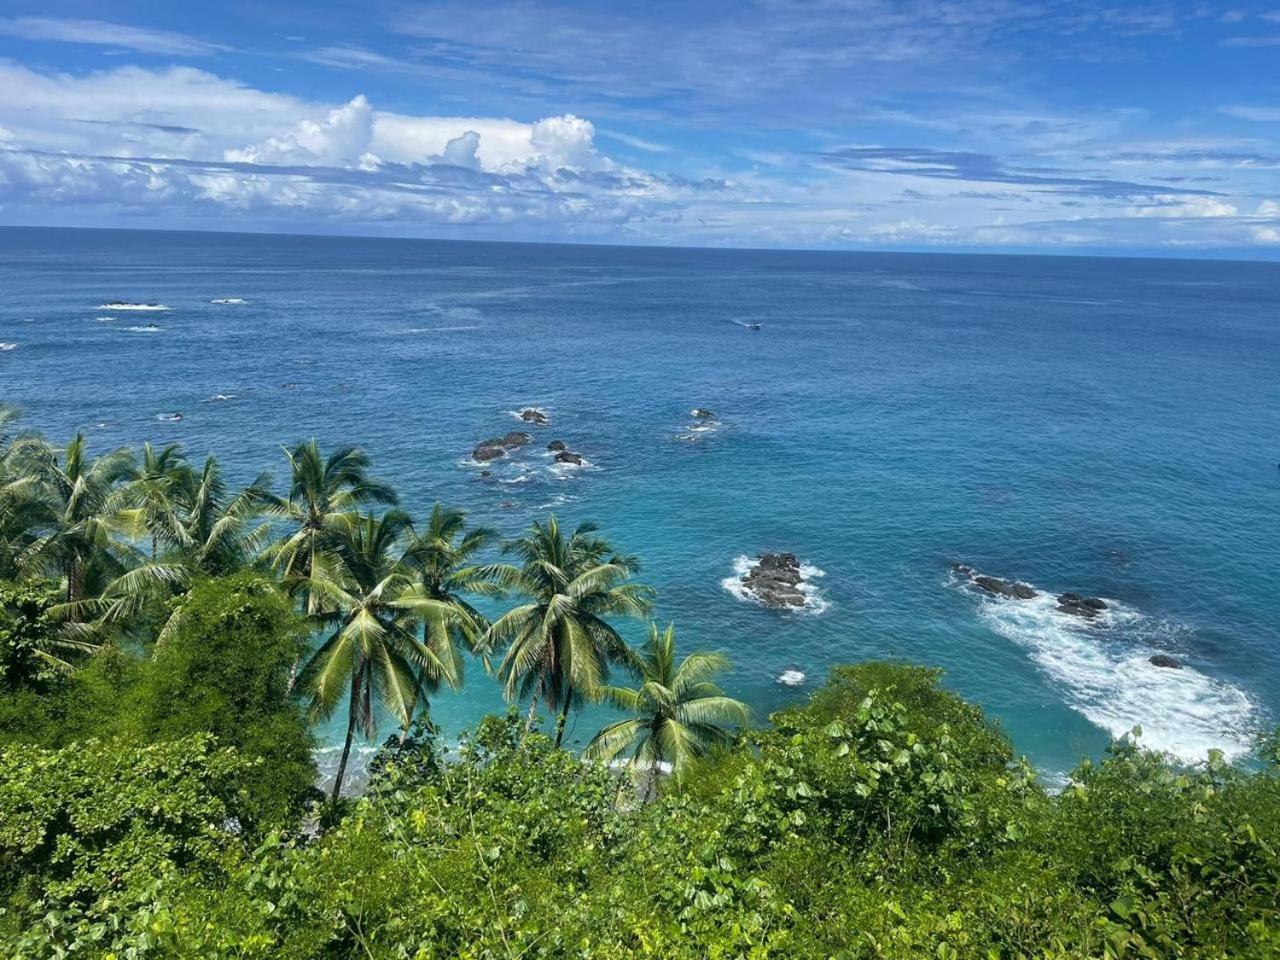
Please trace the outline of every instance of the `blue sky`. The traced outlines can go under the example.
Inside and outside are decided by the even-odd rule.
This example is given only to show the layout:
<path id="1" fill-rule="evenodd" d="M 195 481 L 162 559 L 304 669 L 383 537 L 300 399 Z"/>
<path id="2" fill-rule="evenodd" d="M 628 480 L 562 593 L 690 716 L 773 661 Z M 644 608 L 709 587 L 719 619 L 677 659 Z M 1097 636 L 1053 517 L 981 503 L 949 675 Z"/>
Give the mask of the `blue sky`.
<path id="1" fill-rule="evenodd" d="M 0 2 L 0 222 L 689 245 L 1232 256 L 1280 260 L 1280 0 L 1257 4 L 988 0 L 762 0 L 734 3 L 371 2 Z"/>

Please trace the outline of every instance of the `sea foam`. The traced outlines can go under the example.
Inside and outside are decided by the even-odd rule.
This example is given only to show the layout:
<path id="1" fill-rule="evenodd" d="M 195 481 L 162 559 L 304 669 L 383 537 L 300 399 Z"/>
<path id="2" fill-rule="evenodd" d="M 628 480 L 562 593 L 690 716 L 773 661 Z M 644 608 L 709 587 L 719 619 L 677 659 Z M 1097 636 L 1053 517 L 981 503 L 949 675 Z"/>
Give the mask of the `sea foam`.
<path id="1" fill-rule="evenodd" d="M 826 571 L 802 561 L 799 569 L 802 581 L 798 588 L 805 597 L 805 606 L 787 609 L 798 614 L 818 615 L 826 611 L 831 605 L 813 581 L 824 576 Z M 739 601 L 763 606 L 762 601 L 751 592 L 741 580 L 749 573 L 759 558 L 741 555 L 735 558 L 733 566 L 734 574 L 721 580 L 721 587 Z"/>
<path id="2" fill-rule="evenodd" d="M 1063 689 L 1068 705 L 1117 739 L 1141 726 L 1140 744 L 1188 762 L 1203 761 L 1209 749 L 1220 749 L 1228 759 L 1240 757 L 1251 749 L 1256 709 L 1245 692 L 1232 684 L 1211 677 L 1185 664 L 1180 669 L 1158 668 L 1147 660 L 1152 654 L 1166 652 L 1151 643 L 1179 632 L 1177 628 L 1109 599 L 1109 608 L 1092 621 L 1061 611 L 1054 595 L 1042 593 L 1030 600 L 984 597 L 979 600 L 979 617 L 997 633 L 1024 649 L 1036 665 Z"/>

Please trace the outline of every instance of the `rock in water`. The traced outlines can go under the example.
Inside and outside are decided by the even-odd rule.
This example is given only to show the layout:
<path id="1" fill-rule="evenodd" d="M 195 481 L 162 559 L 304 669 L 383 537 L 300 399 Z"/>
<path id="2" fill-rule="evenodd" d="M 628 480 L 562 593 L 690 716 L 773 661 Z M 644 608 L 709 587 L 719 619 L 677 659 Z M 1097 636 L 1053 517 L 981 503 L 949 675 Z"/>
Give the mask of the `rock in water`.
<path id="1" fill-rule="evenodd" d="M 554 440 L 547 444 L 547 450 L 551 452 L 560 452 L 567 449 L 565 442 L 560 440 Z"/>
<path id="2" fill-rule="evenodd" d="M 692 417 L 699 420 L 706 420 L 713 419 L 715 415 L 713 411 L 701 407 L 695 408 L 690 412 Z"/>
<path id="3" fill-rule="evenodd" d="M 550 418 L 545 412 L 535 408 L 525 408 L 520 411 L 519 416 L 520 420 L 540 426 L 547 426 L 550 422 Z"/>
<path id="4" fill-rule="evenodd" d="M 1095 617 L 1103 610 L 1107 609 L 1107 604 L 1102 599 L 1095 597 L 1086 597 L 1076 593 L 1067 592 L 1058 597 L 1058 609 L 1063 612 L 1090 619 Z"/>
<path id="5" fill-rule="evenodd" d="M 1149 657 L 1149 662 L 1156 667 L 1174 669 L 1181 669 L 1182 665 L 1180 661 L 1171 656 L 1163 654 L 1157 654 Z"/>
<path id="6" fill-rule="evenodd" d="M 804 607 L 808 598 L 800 588 L 803 581 L 799 560 L 793 553 L 761 554 L 753 567 L 740 579 L 743 586 L 766 607 L 777 609 Z"/>
<path id="7" fill-rule="evenodd" d="M 1034 598 L 1038 595 L 1035 590 L 1028 585 L 1020 582 L 1003 580 L 999 578 L 978 574 L 971 579 L 974 584 L 990 593 L 1005 597 L 1025 600 Z"/>
<path id="8" fill-rule="evenodd" d="M 563 463 L 575 465 L 582 465 L 584 461 L 583 457 L 576 453 L 566 450 L 560 450 L 554 458 L 557 463 Z"/>
<path id="9" fill-rule="evenodd" d="M 521 447 L 531 442 L 533 438 L 530 434 L 520 431 L 512 431 L 501 438 L 496 442 L 502 447 L 509 450 Z"/>
<path id="10" fill-rule="evenodd" d="M 485 441 L 474 449 L 472 453 L 472 457 L 475 461 L 483 463 L 504 457 L 506 455 L 506 451 L 498 441 Z"/>

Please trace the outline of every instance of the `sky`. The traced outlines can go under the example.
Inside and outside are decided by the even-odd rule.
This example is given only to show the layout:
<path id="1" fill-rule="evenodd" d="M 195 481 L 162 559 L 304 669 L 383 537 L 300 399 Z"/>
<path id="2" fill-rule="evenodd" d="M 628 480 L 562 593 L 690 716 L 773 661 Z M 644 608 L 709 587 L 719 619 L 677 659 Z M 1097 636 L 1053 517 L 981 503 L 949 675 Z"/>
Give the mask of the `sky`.
<path id="1" fill-rule="evenodd" d="M 0 0 L 0 223 L 702 246 L 1220 256 L 1280 260 L 1280 3 L 1068 0 L 718 0 L 579 3 L 536 0 L 336 2 L 85 2 Z"/>

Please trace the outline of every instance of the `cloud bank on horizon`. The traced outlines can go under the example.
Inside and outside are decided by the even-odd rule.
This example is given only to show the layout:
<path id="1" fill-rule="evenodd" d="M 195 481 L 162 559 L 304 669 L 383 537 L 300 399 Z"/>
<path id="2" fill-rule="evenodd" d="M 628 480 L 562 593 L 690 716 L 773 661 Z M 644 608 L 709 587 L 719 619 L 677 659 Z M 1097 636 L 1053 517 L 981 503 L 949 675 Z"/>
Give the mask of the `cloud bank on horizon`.
<path id="1" fill-rule="evenodd" d="M 16 1 L 0 9 L 0 223 L 234 229 L 499 239 L 785 247 L 1217 254 L 1280 259 L 1280 9 L 1274 4 L 1097 0 L 769 0 L 596 4 L 513 0 L 485 4 L 388 0 L 358 11 L 345 4 L 281 2 L 198 10 L 192 5 L 112 5 L 50 0 L 38 5 Z"/>

